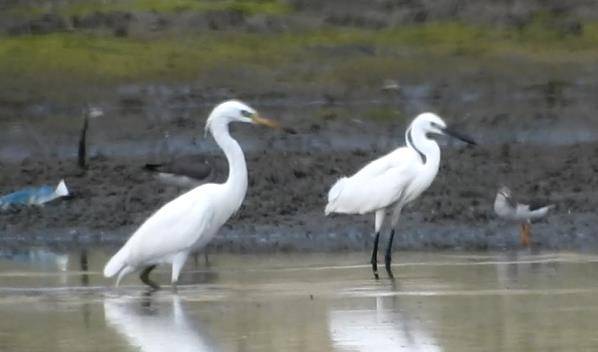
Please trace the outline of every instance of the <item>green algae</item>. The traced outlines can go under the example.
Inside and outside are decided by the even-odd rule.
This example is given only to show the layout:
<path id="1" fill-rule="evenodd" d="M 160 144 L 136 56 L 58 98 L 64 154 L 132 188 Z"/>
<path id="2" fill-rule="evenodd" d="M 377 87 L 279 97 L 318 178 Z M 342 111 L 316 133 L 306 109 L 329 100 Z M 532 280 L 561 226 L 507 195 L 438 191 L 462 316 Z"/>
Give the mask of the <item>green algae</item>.
<path id="1" fill-rule="evenodd" d="M 15 88 L 33 91 L 50 87 L 76 87 L 80 84 L 119 84 L 125 82 L 143 83 L 147 81 L 186 82 L 207 79 L 214 83 L 220 82 L 224 85 L 234 84 L 242 89 L 244 85 L 256 85 L 260 75 L 269 77 L 260 83 L 287 82 L 296 85 L 314 85 L 352 87 L 381 87 L 383 79 L 399 78 L 405 72 L 413 73 L 430 71 L 430 63 L 458 57 L 477 62 L 494 62 L 513 57 L 532 63 L 592 62 L 598 53 L 598 23 L 585 23 L 581 32 L 575 35 L 561 33 L 547 24 L 545 19 L 537 19 L 524 28 L 514 29 L 466 25 L 461 23 L 433 23 L 377 30 L 331 27 L 299 32 L 265 33 L 249 33 L 209 31 L 173 37 L 167 34 L 158 34 L 152 37 L 119 37 L 98 33 L 65 32 L 46 35 L 33 35 L 0 37 L 0 73 L 3 78 L 4 90 Z M 238 72 L 250 72 L 253 81 L 237 82 L 233 75 Z"/>
<path id="2" fill-rule="evenodd" d="M 44 2 L 24 4 L 18 4 L 8 9 L 10 15 L 22 17 L 33 17 L 49 12 L 64 16 L 83 16 L 95 13 L 106 13 L 118 11 L 129 12 L 144 12 L 167 13 L 191 11 L 199 12 L 206 11 L 238 11 L 250 15 L 259 14 L 280 15 L 289 13 L 291 9 L 289 5 L 282 1 L 274 0 L 88 0 L 86 1 L 69 1 L 52 3 Z"/>

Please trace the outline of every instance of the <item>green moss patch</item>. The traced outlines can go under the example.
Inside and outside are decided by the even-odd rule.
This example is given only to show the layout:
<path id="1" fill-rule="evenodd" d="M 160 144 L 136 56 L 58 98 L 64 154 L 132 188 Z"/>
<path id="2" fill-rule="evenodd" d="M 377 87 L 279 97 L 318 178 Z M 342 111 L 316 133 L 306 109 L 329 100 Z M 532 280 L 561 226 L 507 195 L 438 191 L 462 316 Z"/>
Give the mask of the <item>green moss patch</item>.
<path id="1" fill-rule="evenodd" d="M 289 13 L 291 9 L 289 5 L 282 1 L 276 0 L 72 0 L 53 4 L 47 1 L 42 1 L 25 5 L 16 5 L 8 9 L 10 15 L 22 17 L 33 17 L 44 13 L 51 12 L 65 16 L 83 16 L 98 12 L 112 12 L 116 11 L 137 12 L 147 12 L 168 13 L 188 11 L 197 11 L 235 10 L 249 15 L 262 14 L 279 15 Z"/>
<path id="2" fill-rule="evenodd" d="M 261 84 L 266 86 L 272 82 L 285 82 L 294 85 L 340 87 L 352 89 L 380 87 L 386 78 L 401 80 L 402 74 L 443 70 L 447 67 L 437 67 L 439 62 L 445 62 L 447 66 L 457 58 L 479 63 L 500 61 L 504 57 L 516 56 L 531 63 L 540 62 L 552 63 L 582 61 L 592 62 L 598 53 L 598 24 L 586 24 L 578 35 L 558 35 L 550 27 L 544 33 L 533 28 L 534 24 L 522 29 L 506 29 L 468 26 L 457 23 L 437 23 L 381 30 L 326 28 L 298 33 L 269 33 L 208 32 L 170 37 L 167 33 L 153 37 L 115 37 L 107 34 L 61 33 L 39 36 L 20 36 L 0 38 L 0 70 L 5 90 L 13 88 L 36 90 L 85 84 L 89 85 L 116 84 L 127 82 L 163 81 L 188 82 L 207 80 L 215 84 L 255 87 Z M 251 80 L 234 78 L 236 72 L 247 72 Z"/>

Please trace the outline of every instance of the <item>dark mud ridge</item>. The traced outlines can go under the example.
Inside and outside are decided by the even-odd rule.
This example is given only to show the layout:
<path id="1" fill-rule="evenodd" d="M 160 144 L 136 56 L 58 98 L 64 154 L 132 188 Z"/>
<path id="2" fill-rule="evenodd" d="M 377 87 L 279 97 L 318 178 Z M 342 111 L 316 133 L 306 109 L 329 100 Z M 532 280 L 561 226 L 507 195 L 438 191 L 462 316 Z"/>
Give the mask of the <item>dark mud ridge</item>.
<path id="1" fill-rule="evenodd" d="M 496 219 L 492 210 L 492 204 L 498 185 L 508 183 L 520 199 L 542 198 L 554 202 L 557 206 L 551 216 L 532 227 L 534 246 L 553 249 L 598 249 L 598 218 L 595 214 L 598 200 L 598 179 L 594 176 L 598 168 L 598 143 L 587 143 L 568 146 L 534 146 L 523 144 L 481 146 L 474 148 L 456 146 L 444 149 L 440 173 L 431 188 L 405 210 L 395 242 L 396 249 L 448 248 L 453 249 L 493 249 L 514 248 L 518 246 L 518 226 Z M 267 150 L 248 153 L 249 190 L 242 208 L 222 229 L 210 246 L 212 250 L 247 252 L 279 250 L 323 251 L 370 248 L 372 240 L 373 215 L 339 215 L 325 217 L 323 212 L 327 190 L 337 177 L 351 173 L 366 162 L 384 152 L 371 150 L 300 152 Z M 8 209 L 0 213 L 0 241 L 7 243 L 83 245 L 101 244 L 118 245 L 124 242 L 136 227 L 162 204 L 180 194 L 184 190 L 162 184 L 140 168 L 144 161 L 95 157 L 90 162 L 90 168 L 84 172 L 78 169 L 74 160 L 57 160 L 53 163 L 24 161 L 19 165 L 3 165 L 5 184 L 38 184 L 50 179 L 64 177 L 74 194 L 72 198 L 59 200 L 42 207 Z M 225 163 L 215 155 L 218 164 L 225 170 Z"/>

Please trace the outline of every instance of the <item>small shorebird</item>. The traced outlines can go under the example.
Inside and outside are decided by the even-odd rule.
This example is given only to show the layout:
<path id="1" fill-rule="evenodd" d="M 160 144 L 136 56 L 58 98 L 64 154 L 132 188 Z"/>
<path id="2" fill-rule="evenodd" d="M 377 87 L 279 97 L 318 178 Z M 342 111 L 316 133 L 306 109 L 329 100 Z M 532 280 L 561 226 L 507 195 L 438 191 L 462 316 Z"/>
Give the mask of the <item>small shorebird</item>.
<path id="1" fill-rule="evenodd" d="M 431 185 L 438 172 L 441 154 L 439 146 L 435 140 L 430 138 L 430 134 L 443 134 L 451 136 L 470 144 L 476 144 L 472 139 L 448 128 L 443 120 L 438 116 L 432 113 L 422 113 L 413 120 L 407 129 L 405 135 L 406 146 L 398 148 L 391 152 L 369 163 L 351 177 L 342 177 L 333 185 L 328 194 L 328 203 L 325 209 L 325 214 L 335 213 L 356 214 L 375 213 L 375 236 L 371 262 L 374 275 L 378 279 L 377 264 L 377 254 L 380 231 L 384 222 L 387 213 L 392 211 L 391 220 L 391 232 L 385 256 L 385 267 L 388 274 L 392 278 L 391 263 L 392 242 L 401 212 L 404 206 L 416 199 Z"/>
<path id="2" fill-rule="evenodd" d="M 550 209 L 554 208 L 554 205 L 543 202 L 530 202 L 530 204 L 524 204 L 516 202 L 513 198 L 511 190 L 507 186 L 502 186 L 498 191 L 495 199 L 494 206 L 495 213 L 501 218 L 511 221 L 517 222 L 521 224 L 521 233 L 520 235 L 522 246 L 529 246 L 531 234 L 531 220 L 545 217 Z"/>

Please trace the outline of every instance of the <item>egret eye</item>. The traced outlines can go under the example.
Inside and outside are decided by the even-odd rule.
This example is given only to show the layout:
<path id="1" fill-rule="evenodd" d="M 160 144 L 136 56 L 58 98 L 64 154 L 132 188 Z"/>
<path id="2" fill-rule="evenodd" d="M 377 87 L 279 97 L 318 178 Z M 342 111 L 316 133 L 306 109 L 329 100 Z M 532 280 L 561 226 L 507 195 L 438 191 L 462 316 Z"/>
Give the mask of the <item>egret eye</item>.
<path id="1" fill-rule="evenodd" d="M 250 118 L 253 114 L 246 110 L 241 110 L 241 114 L 243 117 Z"/>

